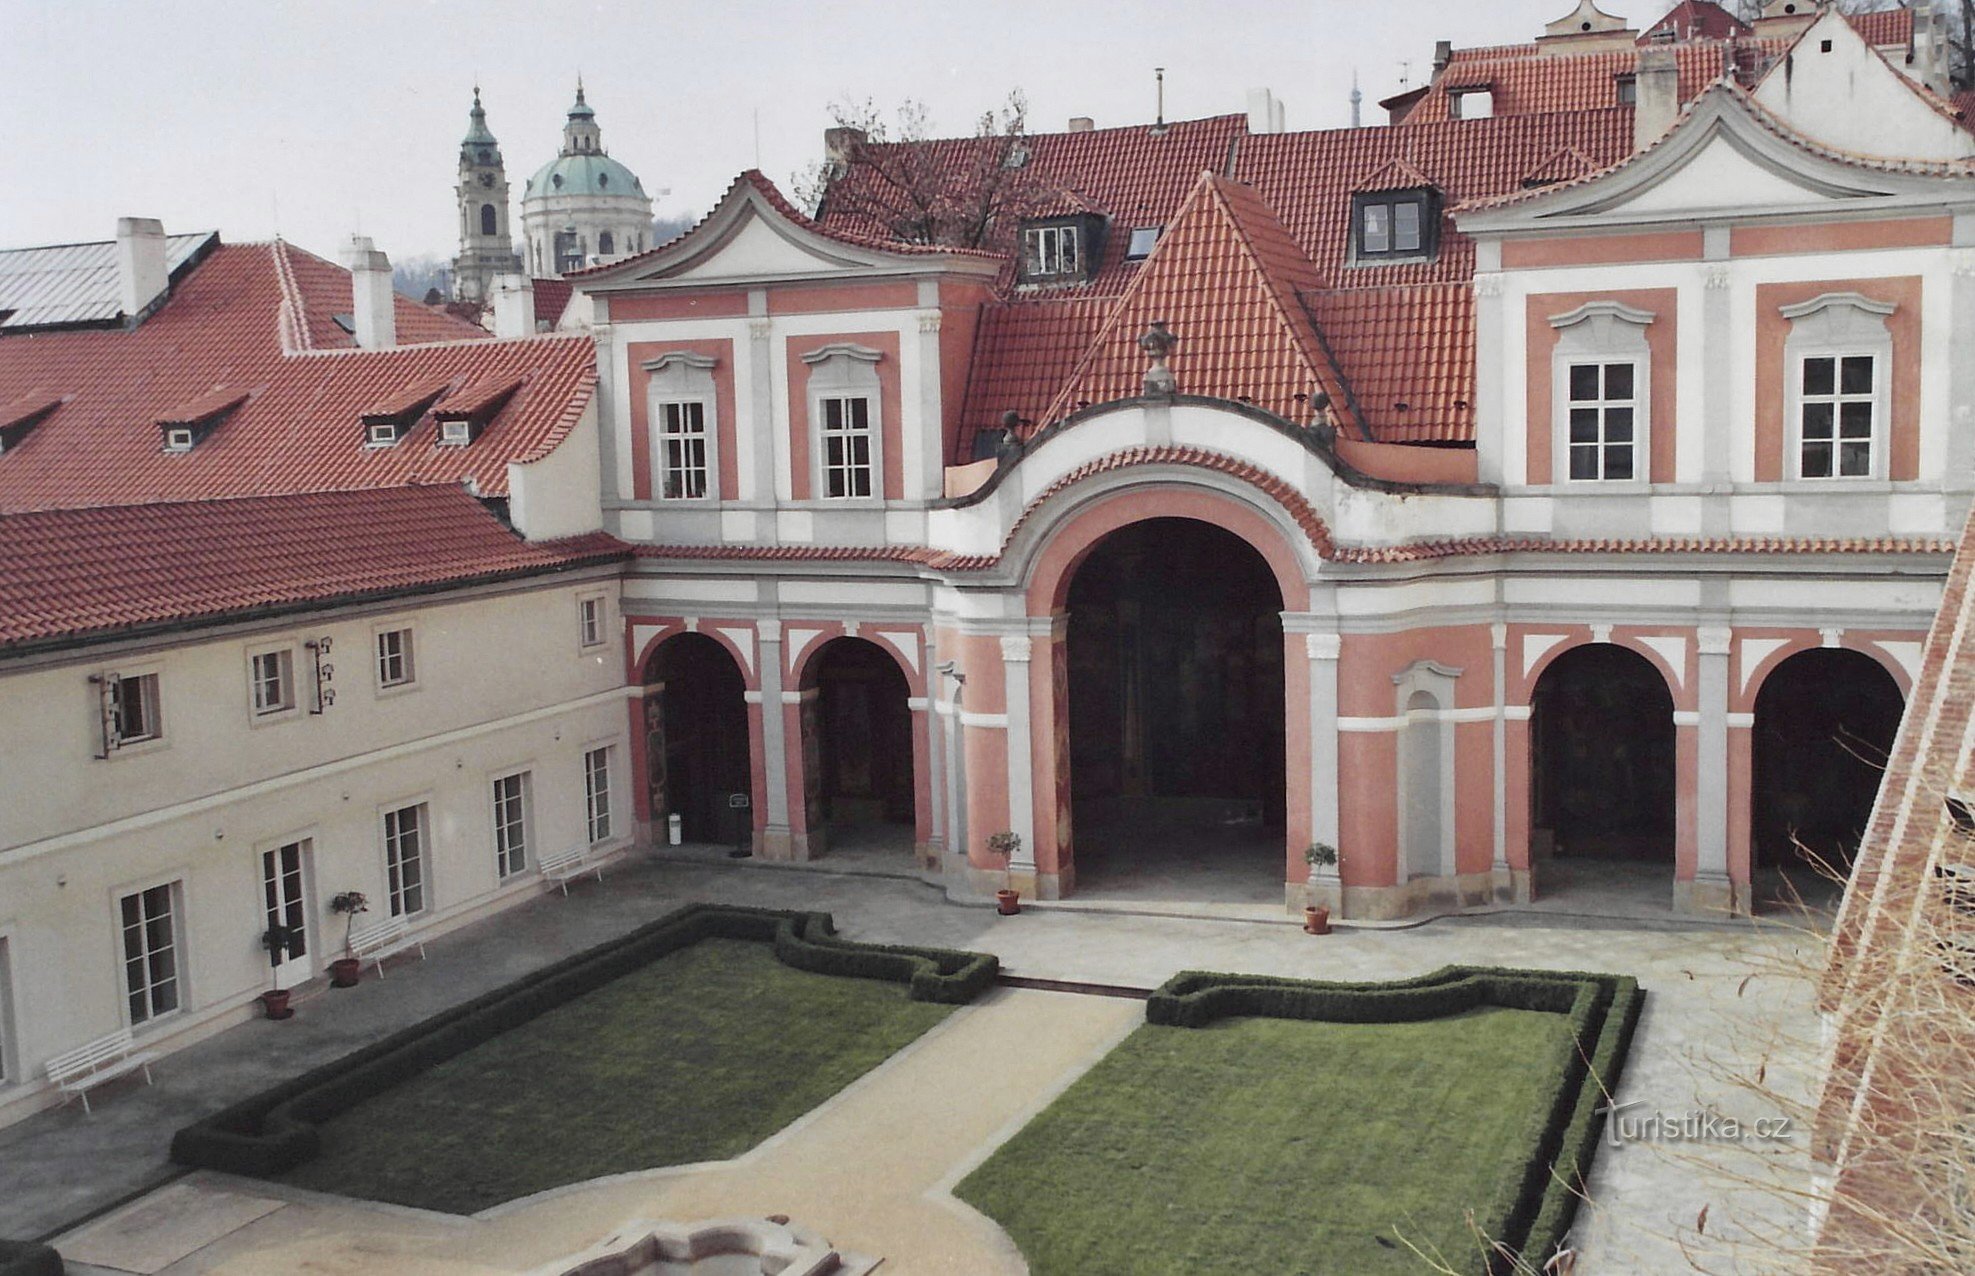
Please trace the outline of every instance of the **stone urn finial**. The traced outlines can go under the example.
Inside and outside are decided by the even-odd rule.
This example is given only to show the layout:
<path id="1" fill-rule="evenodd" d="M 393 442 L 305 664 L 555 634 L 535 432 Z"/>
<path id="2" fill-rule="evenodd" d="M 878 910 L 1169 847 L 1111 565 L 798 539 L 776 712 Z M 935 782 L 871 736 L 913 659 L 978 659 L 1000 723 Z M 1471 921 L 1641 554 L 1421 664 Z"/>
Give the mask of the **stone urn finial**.
<path id="1" fill-rule="evenodd" d="M 1152 362 L 1145 375 L 1143 388 L 1145 395 L 1174 395 L 1177 389 L 1175 376 L 1166 362 L 1178 343 L 1178 338 L 1167 328 L 1167 320 L 1153 320 L 1148 330 L 1138 339 L 1138 346 L 1150 357 Z"/>

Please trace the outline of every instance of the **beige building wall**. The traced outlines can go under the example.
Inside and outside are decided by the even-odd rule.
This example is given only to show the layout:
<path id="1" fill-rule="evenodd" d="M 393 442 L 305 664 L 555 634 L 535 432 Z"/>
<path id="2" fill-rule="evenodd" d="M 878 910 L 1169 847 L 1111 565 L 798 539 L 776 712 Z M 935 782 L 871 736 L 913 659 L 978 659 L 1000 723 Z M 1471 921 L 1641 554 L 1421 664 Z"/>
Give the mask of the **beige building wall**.
<path id="1" fill-rule="evenodd" d="M 328 911 L 333 894 L 360 890 L 371 900 L 364 924 L 389 918 L 383 813 L 414 803 L 426 804 L 425 899 L 414 928 L 432 934 L 543 890 L 534 866 L 541 854 L 589 844 L 585 753 L 610 749 L 611 830 L 596 846 L 604 854 L 628 846 L 634 827 L 615 579 L 604 570 L 526 586 L 391 607 L 344 610 L 260 626 L 188 635 L 175 642 L 73 653 L 0 676 L 0 717 L 9 727 L 0 756 L 0 1064 L 0 1124 L 56 1101 L 43 1077 L 45 1059 L 130 1024 L 119 911 L 121 897 L 169 883 L 179 982 L 178 1008 L 135 1027 L 146 1046 L 174 1047 L 258 1012 L 253 999 L 270 987 L 261 855 L 288 842 L 305 844 L 306 972 L 321 975 L 343 947 L 344 919 Z M 89 675 L 159 673 L 163 739 L 101 757 L 96 694 Z M 503 881 L 496 866 L 492 785 L 497 777 L 527 771 L 526 868 Z M 291 649 L 300 684 L 296 710 L 255 720 L 248 680 L 249 653 L 275 645 Z M 412 632 L 415 682 L 407 688 L 379 689 L 374 635 L 408 625 Z M 314 715 L 311 640 L 329 639 L 335 702 Z M 580 599 L 599 600 L 601 643 L 582 645 Z"/>

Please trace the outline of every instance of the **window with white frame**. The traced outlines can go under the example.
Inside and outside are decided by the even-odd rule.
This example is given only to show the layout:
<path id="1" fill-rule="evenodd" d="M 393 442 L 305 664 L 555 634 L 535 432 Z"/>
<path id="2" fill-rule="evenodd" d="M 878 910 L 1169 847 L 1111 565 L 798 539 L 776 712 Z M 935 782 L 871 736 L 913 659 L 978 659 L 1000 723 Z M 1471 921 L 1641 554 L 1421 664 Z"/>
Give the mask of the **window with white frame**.
<path id="1" fill-rule="evenodd" d="M 660 500 L 705 500 L 717 495 L 714 479 L 718 468 L 715 412 L 716 394 L 713 372 L 717 359 L 691 351 L 668 351 L 640 365 L 648 375 L 647 390 L 652 445 L 653 495 Z"/>
<path id="2" fill-rule="evenodd" d="M 119 906 L 129 1024 L 137 1026 L 177 1010 L 181 1003 L 181 977 L 177 932 L 178 883 L 173 881 L 120 897 Z"/>
<path id="3" fill-rule="evenodd" d="M 159 676 L 155 674 L 134 675 L 112 676 L 109 685 L 111 703 L 110 707 L 114 744 L 118 747 L 159 739 L 163 736 L 159 700 Z"/>
<path id="4" fill-rule="evenodd" d="M 389 912 L 394 917 L 411 915 L 423 911 L 426 905 L 425 855 L 428 817 L 426 804 L 418 803 L 385 812 L 383 821 Z"/>
<path id="5" fill-rule="evenodd" d="M 308 850 L 307 841 L 295 841 L 262 853 L 263 901 L 266 929 L 285 928 L 288 940 L 283 948 L 270 954 L 272 964 L 277 967 L 289 960 L 305 958 L 308 951 L 308 921 L 306 901 L 305 860 Z"/>
<path id="6" fill-rule="evenodd" d="M 1614 301 L 1593 301 L 1548 319 L 1557 334 L 1552 367 L 1554 481 L 1574 483 L 1646 482 L 1649 478 L 1649 381 L 1651 358 L 1646 332 L 1655 315 Z"/>
<path id="7" fill-rule="evenodd" d="M 249 660 L 253 711 L 257 716 L 268 716 L 292 710 L 296 705 L 292 650 L 285 647 L 254 653 Z"/>
<path id="8" fill-rule="evenodd" d="M 400 627 L 376 632 L 377 679 L 380 688 L 408 687 L 416 681 L 413 648 L 413 633 L 410 627 Z"/>
<path id="9" fill-rule="evenodd" d="M 589 841 L 594 845 L 608 840 L 612 835 L 612 801 L 610 777 L 610 746 L 604 746 L 585 752 L 584 759 L 587 829 Z"/>
<path id="10" fill-rule="evenodd" d="M 600 596 L 590 596 L 579 599 L 579 627 L 580 645 L 584 648 L 594 648 L 604 644 L 604 599 Z"/>
<path id="11" fill-rule="evenodd" d="M 881 391 L 877 365 L 883 356 L 878 350 L 839 341 L 801 355 L 803 362 L 810 366 L 809 404 L 815 439 L 813 469 L 815 492 L 824 499 L 869 499 L 881 496 L 882 436 L 879 419 Z"/>
<path id="12" fill-rule="evenodd" d="M 528 862 L 528 831 L 530 776 L 526 771 L 496 778 L 493 783 L 493 822 L 498 875 L 504 879 L 524 870 Z"/>
<path id="13" fill-rule="evenodd" d="M 1079 226 L 1075 224 L 1028 227 L 1023 232 L 1024 251 L 1023 272 L 1025 279 L 1045 280 L 1079 276 L 1081 272 L 1082 246 Z"/>
<path id="14" fill-rule="evenodd" d="M 660 496 L 664 499 L 702 499 L 708 494 L 708 453 L 704 403 L 696 401 L 663 403 L 660 407 Z"/>
<path id="15" fill-rule="evenodd" d="M 823 413 L 822 427 L 824 495 L 830 498 L 870 497 L 873 493 L 874 450 L 872 443 L 870 399 L 859 397 L 831 397 L 820 400 Z"/>
<path id="16" fill-rule="evenodd" d="M 1575 362 L 1568 366 L 1567 386 L 1568 472 L 1570 480 L 1634 480 L 1637 476 L 1636 451 L 1637 429 L 1637 367 L 1632 361 L 1608 362 Z"/>
<path id="17" fill-rule="evenodd" d="M 1779 308 L 1791 325 L 1785 344 L 1789 460 L 1784 467 L 1785 475 L 1808 480 L 1877 478 L 1884 476 L 1889 418 L 1892 341 L 1888 320 L 1897 306 L 1848 291 L 1820 295 L 1809 301 Z"/>

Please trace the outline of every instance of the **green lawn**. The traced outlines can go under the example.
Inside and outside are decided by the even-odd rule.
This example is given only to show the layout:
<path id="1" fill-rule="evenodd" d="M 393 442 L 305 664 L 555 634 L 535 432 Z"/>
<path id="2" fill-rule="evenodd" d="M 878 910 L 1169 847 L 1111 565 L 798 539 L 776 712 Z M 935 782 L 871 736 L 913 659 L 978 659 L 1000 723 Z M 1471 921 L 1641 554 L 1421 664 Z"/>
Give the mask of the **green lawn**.
<path id="1" fill-rule="evenodd" d="M 467 1213 L 547 1188 L 620 1172 L 736 1156 L 787 1125 L 938 1023 L 952 1007 L 908 1000 L 903 984 L 802 972 L 778 963 L 766 943 L 706 938 L 445 1062 L 322 1124 L 323 1153 L 282 1177 L 283 1181 L 315 1189 L 450 1212 Z"/>
<path id="2" fill-rule="evenodd" d="M 1399 1236 L 1441 1251 L 1458 1269 L 1475 1254 L 1463 1211 L 1485 1209 L 1505 1175 L 1518 1171 L 1528 1150 L 1519 1142 L 1533 1107 L 1551 1077 L 1569 1026 L 1562 1015 L 1491 1007 L 1437 1020 L 1389 1025 L 1234 1017 L 1204 1028 L 1141 1027 L 957 1187 L 957 1194 L 1003 1225 L 1038 1275 L 1226 1271 L 1363 1274 L 1425 1270 Z"/>

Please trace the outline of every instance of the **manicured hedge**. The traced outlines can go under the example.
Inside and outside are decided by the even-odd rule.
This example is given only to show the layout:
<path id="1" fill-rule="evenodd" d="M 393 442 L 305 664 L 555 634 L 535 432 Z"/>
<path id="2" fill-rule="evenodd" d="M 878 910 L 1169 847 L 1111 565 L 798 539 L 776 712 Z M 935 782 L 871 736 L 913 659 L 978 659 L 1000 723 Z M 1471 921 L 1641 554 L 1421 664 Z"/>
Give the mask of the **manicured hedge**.
<path id="1" fill-rule="evenodd" d="M 176 1132 L 171 1159 L 186 1165 L 260 1177 L 276 1176 L 315 1156 L 320 1147 L 319 1123 L 404 1080 L 664 956 L 706 938 L 730 938 L 769 943 L 780 961 L 806 971 L 905 983 L 913 1000 L 963 1004 L 992 984 L 999 967 L 995 956 L 948 950 L 860 944 L 837 937 L 829 914 L 694 904 L 654 921 L 626 936 L 572 956 L 251 1097 Z"/>
<path id="2" fill-rule="evenodd" d="M 63 1260 L 53 1248 L 41 1244 L 0 1239 L 0 1276 L 62 1276 L 66 1269 Z"/>
<path id="3" fill-rule="evenodd" d="M 1529 1151 L 1521 1170 L 1475 1218 L 1481 1233 L 1526 1256 L 1539 1270 L 1564 1242 L 1575 1216 L 1582 1187 L 1603 1130 L 1606 1095 L 1616 1091 L 1645 995 L 1634 979 L 1604 974 L 1449 966 L 1423 976 L 1380 984 L 1353 984 L 1192 971 L 1179 973 L 1156 990 L 1146 1005 L 1148 1023 L 1195 1029 L 1234 1015 L 1362 1023 L 1397 1023 L 1439 1018 L 1487 1005 L 1560 1014 L 1570 1019 L 1572 1035 L 1560 1043 L 1552 1063 L 1553 1087 L 1532 1111 L 1522 1142 Z M 1498 1273 L 1513 1266 L 1505 1255 L 1478 1260 L 1477 1272 Z"/>

